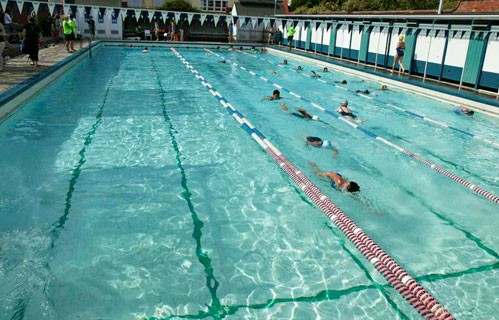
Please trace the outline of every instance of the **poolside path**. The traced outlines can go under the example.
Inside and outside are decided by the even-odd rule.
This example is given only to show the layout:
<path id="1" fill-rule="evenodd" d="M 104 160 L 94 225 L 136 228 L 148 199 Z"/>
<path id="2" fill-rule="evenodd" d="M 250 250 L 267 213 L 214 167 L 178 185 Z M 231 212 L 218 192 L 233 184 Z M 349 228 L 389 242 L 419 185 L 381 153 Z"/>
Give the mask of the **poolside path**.
<path id="1" fill-rule="evenodd" d="M 35 67 L 28 64 L 28 55 L 22 54 L 7 60 L 4 59 L 5 63 L 3 71 L 0 71 L 0 94 L 10 88 L 31 77 L 41 71 L 49 67 L 62 60 L 71 54 L 66 51 L 64 42 L 51 44 L 46 48 L 41 48 L 39 54 L 39 59 L 40 67 Z M 83 42 L 80 48 L 80 43 L 76 42 L 74 46 L 76 50 L 87 46 L 88 42 Z"/>

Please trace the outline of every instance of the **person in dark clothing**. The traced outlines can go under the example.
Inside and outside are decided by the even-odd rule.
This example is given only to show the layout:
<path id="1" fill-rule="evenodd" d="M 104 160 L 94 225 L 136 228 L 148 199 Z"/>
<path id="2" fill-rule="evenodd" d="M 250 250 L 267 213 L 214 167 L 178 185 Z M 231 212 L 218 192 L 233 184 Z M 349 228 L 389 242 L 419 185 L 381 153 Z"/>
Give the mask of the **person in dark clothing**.
<path id="1" fill-rule="evenodd" d="M 39 58 L 38 59 L 39 47 L 39 40 L 41 37 L 41 30 L 39 26 L 35 22 L 35 18 L 31 16 L 28 19 L 28 23 L 24 27 L 23 31 L 24 45 L 24 52 L 28 54 L 31 61 L 30 65 L 39 66 L 38 62 Z"/>
<path id="2" fill-rule="evenodd" d="M 91 36 L 91 39 L 94 40 L 95 38 L 95 21 L 91 15 L 88 20 L 89 31 Z"/>

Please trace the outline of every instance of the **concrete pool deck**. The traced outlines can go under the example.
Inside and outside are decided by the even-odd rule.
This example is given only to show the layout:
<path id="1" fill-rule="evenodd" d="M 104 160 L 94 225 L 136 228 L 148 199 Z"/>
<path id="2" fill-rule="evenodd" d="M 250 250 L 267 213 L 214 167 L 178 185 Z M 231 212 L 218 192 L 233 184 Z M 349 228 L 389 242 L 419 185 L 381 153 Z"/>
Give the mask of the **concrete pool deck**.
<path id="1" fill-rule="evenodd" d="M 0 94 L 4 92 L 8 89 L 28 79 L 42 71 L 73 54 L 66 52 L 65 44 L 63 42 L 55 44 L 51 44 L 46 48 L 41 48 L 39 54 L 39 59 L 40 67 L 35 67 L 28 64 L 28 55 L 24 54 L 5 60 L 4 70 L 0 72 Z M 74 48 L 78 51 L 80 48 L 80 43 L 76 42 Z M 81 48 L 87 47 L 88 43 L 82 43 Z"/>

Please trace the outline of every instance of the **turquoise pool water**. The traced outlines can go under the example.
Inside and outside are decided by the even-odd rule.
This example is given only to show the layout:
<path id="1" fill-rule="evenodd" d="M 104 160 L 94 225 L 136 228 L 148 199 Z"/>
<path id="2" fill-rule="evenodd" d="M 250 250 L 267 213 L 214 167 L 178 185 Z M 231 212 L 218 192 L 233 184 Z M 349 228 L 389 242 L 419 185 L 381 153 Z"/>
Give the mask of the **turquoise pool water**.
<path id="1" fill-rule="evenodd" d="M 392 289 L 370 264 L 284 174 L 168 49 L 155 49 L 146 56 L 137 49 L 100 47 L 92 61 L 85 61 L 52 84 L 0 125 L 0 253 L 0 319 L 135 319 L 153 318 L 310 319 L 414 319 L 419 315 Z M 283 92 L 284 101 L 292 111 L 299 105 L 320 116 L 324 123 L 300 119 L 283 112 L 276 101 L 260 101 L 276 88 L 230 64 L 217 62 L 220 58 L 200 50 L 178 49 L 180 53 L 323 191 L 457 318 L 491 319 L 497 314 L 498 266 L 497 205 L 410 158 Z M 454 115 L 451 105 L 391 88 L 388 92 L 375 91 L 376 102 L 291 71 L 300 63 L 305 73 L 322 68 L 289 59 L 291 66 L 277 67 L 283 58 L 269 54 L 261 55 L 266 61 L 236 52 L 220 51 L 224 56 L 331 110 L 344 98 L 361 118 L 369 120 L 362 126 L 497 195 L 499 191 L 499 179 L 497 170 L 498 148 L 461 134 L 420 120 L 386 106 L 385 101 L 497 141 L 498 120 L 478 114 L 472 118 Z M 308 161 L 316 161 L 321 169 L 338 171 L 362 186 L 359 195 L 342 194 L 314 176 Z M 321 75 L 324 81 L 347 80 L 346 89 L 374 89 L 380 85 L 332 71 Z M 335 159 L 329 151 L 304 146 L 305 135 L 316 135 L 333 141 L 340 152 Z"/>

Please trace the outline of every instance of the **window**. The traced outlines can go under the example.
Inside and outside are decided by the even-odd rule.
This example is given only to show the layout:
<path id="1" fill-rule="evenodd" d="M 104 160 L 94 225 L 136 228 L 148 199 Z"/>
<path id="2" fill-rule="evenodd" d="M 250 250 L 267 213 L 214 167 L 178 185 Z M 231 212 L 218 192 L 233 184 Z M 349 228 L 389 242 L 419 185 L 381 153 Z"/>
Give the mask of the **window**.
<path id="1" fill-rule="evenodd" d="M 228 5 L 228 1 L 226 0 L 202 0 L 201 7 L 202 10 L 207 11 L 223 12 Z"/>

